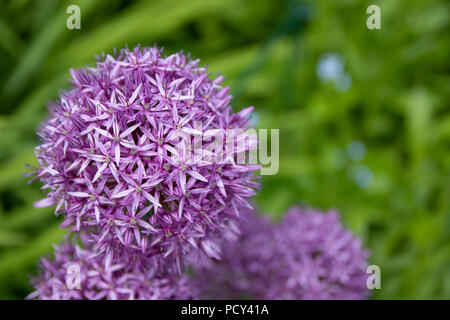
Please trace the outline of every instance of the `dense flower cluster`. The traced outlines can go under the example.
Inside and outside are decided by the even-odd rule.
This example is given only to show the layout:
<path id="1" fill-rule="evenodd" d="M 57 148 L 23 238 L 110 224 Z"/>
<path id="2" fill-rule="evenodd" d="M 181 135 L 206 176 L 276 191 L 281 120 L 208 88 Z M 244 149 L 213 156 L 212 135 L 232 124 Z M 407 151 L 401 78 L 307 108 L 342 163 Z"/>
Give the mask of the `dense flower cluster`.
<path id="1" fill-rule="evenodd" d="M 202 292 L 200 297 L 219 299 L 247 298 L 260 299 L 361 299 L 369 296 L 366 284 L 367 276 L 366 272 L 368 252 L 362 249 L 360 239 L 356 238 L 340 224 L 338 213 L 334 212 L 323 213 L 295 207 L 289 211 L 278 226 L 263 218 L 248 212 L 242 224 L 242 234 L 238 242 L 226 244 L 222 256 L 222 261 L 201 267 L 195 266 L 197 277 L 196 281 Z"/>
<path id="2" fill-rule="evenodd" d="M 55 213 L 64 215 L 63 225 L 76 235 L 55 248 L 54 259 L 42 259 L 40 275 L 32 281 L 36 290 L 27 297 L 31 299 L 194 299 L 198 298 L 311 299 L 359 299 L 367 296 L 365 267 L 368 253 L 361 248 L 361 242 L 342 226 L 335 212 L 323 213 L 295 208 L 290 210 L 278 226 L 255 214 L 247 202 L 259 186 L 252 172 L 257 166 L 235 162 L 234 158 L 256 147 L 255 141 L 235 146 L 224 162 L 209 161 L 222 150 L 209 148 L 214 142 L 197 145 L 198 139 L 211 131 L 221 134 L 231 130 L 248 128 L 251 107 L 236 114 L 232 111 L 228 89 L 221 86 L 221 77 L 209 81 L 206 68 L 199 67 L 198 60 L 192 60 L 180 53 L 164 57 L 158 48 L 121 50 L 116 56 L 106 55 L 94 67 L 71 72 L 73 88 L 61 96 L 52 109 L 52 115 L 39 132 L 42 142 L 35 150 L 39 165 L 33 177 L 42 181 L 48 197 L 36 202 L 37 207 L 56 205 Z M 192 266 L 194 279 L 183 273 L 188 264 Z M 195 146 L 193 153 L 185 152 L 192 142 Z M 189 144 L 179 144 L 181 135 Z"/>
<path id="3" fill-rule="evenodd" d="M 192 247 L 211 257 L 218 258 L 220 254 L 216 239 L 232 237 L 237 226 L 239 211 L 248 206 L 247 199 L 255 194 L 258 183 L 254 181 L 253 171 L 255 166 L 230 163 L 218 164 L 183 158 L 175 147 L 181 132 L 194 136 L 203 133 L 195 128 L 222 130 L 248 127 L 251 107 L 235 114 L 229 104 L 231 98 L 226 87 L 221 86 L 222 77 L 209 80 L 206 68 L 200 67 L 199 62 L 179 53 L 165 57 L 157 47 L 140 49 L 123 50 L 115 56 L 107 55 L 92 68 L 71 71 L 73 88 L 60 96 L 60 100 L 54 105 L 50 119 L 43 126 L 39 133 L 43 143 L 35 149 L 40 167 L 36 170 L 35 178 L 41 180 L 48 191 L 47 197 L 36 203 L 38 207 L 56 205 L 56 213 L 64 215 L 63 227 L 70 227 L 72 231 L 86 231 L 101 251 L 121 245 L 130 248 L 138 248 L 144 252 L 149 248 L 155 248 L 165 256 L 175 256 L 178 266 L 182 265 L 183 258 Z"/>
<path id="4" fill-rule="evenodd" d="M 86 239 L 81 239 L 79 245 L 72 241 L 66 241 L 55 247 L 54 260 L 41 259 L 41 271 L 40 276 L 32 280 L 36 290 L 26 298 L 31 299 L 55 300 L 86 299 L 143 299 L 147 300 L 162 299 L 196 299 L 195 290 L 187 276 L 178 274 L 170 263 L 159 255 L 143 254 L 138 250 L 127 248 L 122 248 L 119 255 L 114 255 L 103 253 L 98 253 Z"/>

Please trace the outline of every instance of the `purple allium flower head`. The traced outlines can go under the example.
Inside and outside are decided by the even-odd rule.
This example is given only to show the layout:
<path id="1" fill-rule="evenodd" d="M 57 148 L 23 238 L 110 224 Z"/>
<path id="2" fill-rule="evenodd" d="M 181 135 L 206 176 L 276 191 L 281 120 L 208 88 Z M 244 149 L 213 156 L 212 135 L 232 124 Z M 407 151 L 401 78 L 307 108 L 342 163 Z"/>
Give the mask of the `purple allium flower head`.
<path id="1" fill-rule="evenodd" d="M 367 299 L 368 291 L 366 284 L 367 276 L 366 272 L 368 252 L 362 249 L 360 239 L 354 236 L 342 226 L 337 213 L 332 211 L 324 214 L 316 211 L 294 207 L 288 211 L 280 224 L 273 224 L 264 217 L 258 217 L 250 212 L 243 215 L 242 234 L 237 242 L 225 244 L 222 254 L 222 261 L 211 263 L 207 266 L 193 268 L 199 276 L 195 281 L 201 290 L 200 297 L 218 299 L 242 298 L 267 299 Z"/>
<path id="2" fill-rule="evenodd" d="M 143 299 L 147 300 L 162 299 L 196 299 L 195 289 L 191 286 L 189 278 L 185 275 L 180 275 L 168 259 L 161 259 L 161 255 L 146 255 L 139 250 L 123 247 L 120 253 L 120 257 L 96 251 L 90 243 L 85 240 L 81 241 L 81 245 L 66 240 L 58 246 L 54 246 L 54 260 L 41 259 L 40 274 L 32 280 L 35 290 L 26 299 L 60 300 L 99 299 Z"/>
<path id="3" fill-rule="evenodd" d="M 47 197 L 36 203 L 38 207 L 57 205 L 55 213 L 64 215 L 63 227 L 71 227 L 70 231 L 85 230 L 96 238 L 96 247 L 103 248 L 120 245 L 145 251 L 149 248 L 156 248 L 165 256 L 173 255 L 179 261 L 190 248 L 198 248 L 211 257 L 219 258 L 219 250 L 214 239 L 229 236 L 236 225 L 238 214 L 258 187 L 252 172 L 256 166 L 231 163 L 206 163 L 182 158 L 175 162 L 173 156 L 178 153 L 175 146 L 180 133 L 199 135 L 198 124 L 204 133 L 207 129 L 222 130 L 248 127 L 251 107 L 234 114 L 229 103 L 231 99 L 227 87 L 221 87 L 222 76 L 209 80 L 206 68 L 199 66 L 199 62 L 179 53 L 165 57 L 157 47 L 143 49 L 123 50 L 116 56 L 106 55 L 96 63 L 96 67 L 71 71 L 73 88 L 62 94 L 52 109 L 50 118 L 38 133 L 42 141 L 35 151 L 40 165 L 34 176 L 44 183 L 43 189 L 48 190 Z"/>

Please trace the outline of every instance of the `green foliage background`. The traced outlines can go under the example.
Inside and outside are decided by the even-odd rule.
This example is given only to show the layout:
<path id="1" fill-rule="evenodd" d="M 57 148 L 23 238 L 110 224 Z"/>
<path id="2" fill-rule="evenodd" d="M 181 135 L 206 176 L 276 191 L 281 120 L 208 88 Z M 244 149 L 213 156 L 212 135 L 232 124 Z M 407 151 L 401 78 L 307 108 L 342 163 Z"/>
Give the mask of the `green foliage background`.
<path id="1" fill-rule="evenodd" d="M 374 292 L 373 298 L 384 299 L 423 298 L 450 298 L 450 194 L 449 23 L 449 2 L 442 0 L 349 0 L 329 1 L 251 0 L 215 0 L 109 1 L 14 0 L 0 2 L 0 297 L 22 299 L 32 289 L 28 284 L 28 275 L 34 273 L 39 256 L 50 254 L 52 244 L 62 239 L 63 231 L 57 228 L 61 220 L 53 215 L 52 209 L 34 209 L 32 203 L 42 197 L 39 182 L 29 186 L 22 174 L 26 164 L 36 164 L 32 148 L 39 142 L 34 133 L 47 114 L 46 103 L 57 98 L 58 92 L 68 86 L 68 69 L 94 63 L 94 55 L 117 48 L 159 44 L 170 54 L 183 49 L 210 66 L 210 72 L 224 74 L 234 96 L 233 105 L 236 110 L 249 105 L 255 105 L 259 128 L 280 128 L 280 169 L 277 175 L 263 177 L 263 188 L 256 200 L 261 210 L 278 218 L 290 205 L 299 204 L 325 209 L 335 208 L 340 211 L 345 225 L 355 232 L 372 252 L 370 263 L 380 265 L 382 273 L 382 289 Z M 316 72 L 318 64 L 326 53 L 338 54 L 344 61 L 345 73 L 351 76 L 351 87 L 345 91 L 337 91 L 333 82 L 321 81 Z M 67 30 L 66 25 L 66 7 L 75 3 L 81 7 L 81 30 Z M 366 9 L 372 3 L 381 7 L 382 30 L 368 30 Z M 351 141 L 361 141 L 367 151 L 361 160 L 352 160 L 347 151 Z M 362 175 L 366 184 L 357 184 Z"/>

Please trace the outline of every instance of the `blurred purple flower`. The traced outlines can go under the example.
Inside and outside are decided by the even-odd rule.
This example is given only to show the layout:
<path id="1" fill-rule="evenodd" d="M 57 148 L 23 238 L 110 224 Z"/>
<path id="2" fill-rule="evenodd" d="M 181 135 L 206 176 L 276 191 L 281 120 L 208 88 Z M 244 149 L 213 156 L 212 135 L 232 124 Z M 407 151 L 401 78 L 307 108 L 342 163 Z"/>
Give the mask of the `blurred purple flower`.
<path id="1" fill-rule="evenodd" d="M 144 251 L 151 247 L 157 249 L 165 256 L 174 255 L 178 266 L 182 265 L 182 261 L 189 248 L 198 248 L 210 257 L 219 258 L 220 253 L 216 239 L 231 237 L 237 223 L 238 212 L 248 206 L 247 199 L 254 195 L 260 183 L 254 182 L 253 165 L 217 164 L 204 164 L 181 159 L 181 163 L 174 162 L 171 156 L 176 153 L 177 133 L 198 133 L 194 125 L 200 123 L 202 130 L 242 128 L 248 127 L 251 107 L 235 115 L 229 103 L 232 98 L 221 84 L 222 76 L 210 81 L 205 67 L 200 67 L 199 62 L 179 53 L 164 57 L 161 50 L 154 48 L 123 50 L 116 56 L 107 55 L 92 68 L 71 71 L 74 88 L 62 94 L 52 109 L 52 115 L 39 132 L 42 142 L 35 150 L 40 166 L 33 175 L 44 183 L 43 188 L 48 190 L 47 197 L 35 203 L 37 207 L 57 205 L 55 213 L 64 215 L 63 227 L 70 227 L 71 232 L 85 230 L 94 238 L 96 249 L 104 250 L 119 245 Z"/>
<path id="2" fill-rule="evenodd" d="M 252 298 L 251 299 L 360 299 L 368 297 L 366 266 L 369 253 L 361 248 L 361 240 L 355 237 L 343 227 L 336 212 L 323 213 L 295 207 L 289 210 L 279 225 L 275 225 L 263 217 L 258 217 L 250 212 L 243 215 L 242 234 L 237 242 L 224 244 L 222 261 L 210 263 L 201 267 L 194 265 L 196 286 L 200 288 L 202 298 L 223 299 Z"/>
<path id="3" fill-rule="evenodd" d="M 32 280 L 35 290 L 26 299 L 60 300 L 99 299 L 143 299 L 147 300 L 162 299 L 196 299 L 195 288 L 190 285 L 190 281 L 187 276 L 178 274 L 170 261 L 161 259 L 161 255 L 143 254 L 138 250 L 127 248 L 120 249 L 120 257 L 116 258 L 112 255 L 104 252 L 100 253 L 94 250 L 92 244 L 83 239 L 81 246 L 71 241 L 65 241 L 58 246 L 54 246 L 54 260 L 41 258 L 40 274 Z"/>

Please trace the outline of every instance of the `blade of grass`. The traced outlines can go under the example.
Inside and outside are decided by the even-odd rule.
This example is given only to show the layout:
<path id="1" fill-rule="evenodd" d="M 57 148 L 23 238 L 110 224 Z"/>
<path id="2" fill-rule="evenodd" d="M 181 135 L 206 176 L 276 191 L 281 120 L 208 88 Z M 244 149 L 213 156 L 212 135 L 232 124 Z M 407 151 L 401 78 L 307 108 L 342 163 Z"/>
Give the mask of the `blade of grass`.
<path id="1" fill-rule="evenodd" d="M 0 18 L 0 47 L 3 47 L 11 56 L 15 58 L 21 54 L 25 47 L 25 43 L 22 40 L 8 24 L 4 20 Z"/>
<path id="2" fill-rule="evenodd" d="M 37 263 L 39 257 L 50 252 L 51 246 L 59 242 L 62 238 L 65 232 L 57 227 L 59 226 L 55 224 L 49 226 L 46 230 L 41 233 L 35 238 L 28 240 L 27 245 L 19 249 L 11 249 L 0 255 L 0 277 L 7 276 L 11 272 L 15 272 L 16 269 L 29 264 Z"/>
<path id="3" fill-rule="evenodd" d="M 175 30 L 182 25 L 203 15 L 209 14 L 215 11 L 225 10 L 228 6 L 233 5 L 234 0 L 220 0 L 216 1 L 204 0 L 195 0 L 188 3 L 181 0 L 169 0 L 153 3 L 148 3 L 146 6 L 138 5 L 126 11 L 108 23 L 106 23 L 88 34 L 62 51 L 58 60 L 54 63 L 61 68 L 66 68 L 69 66 L 78 66 L 82 63 L 91 59 L 96 54 L 102 51 L 109 51 L 115 46 L 122 47 L 127 44 L 137 41 L 156 39 Z"/>

